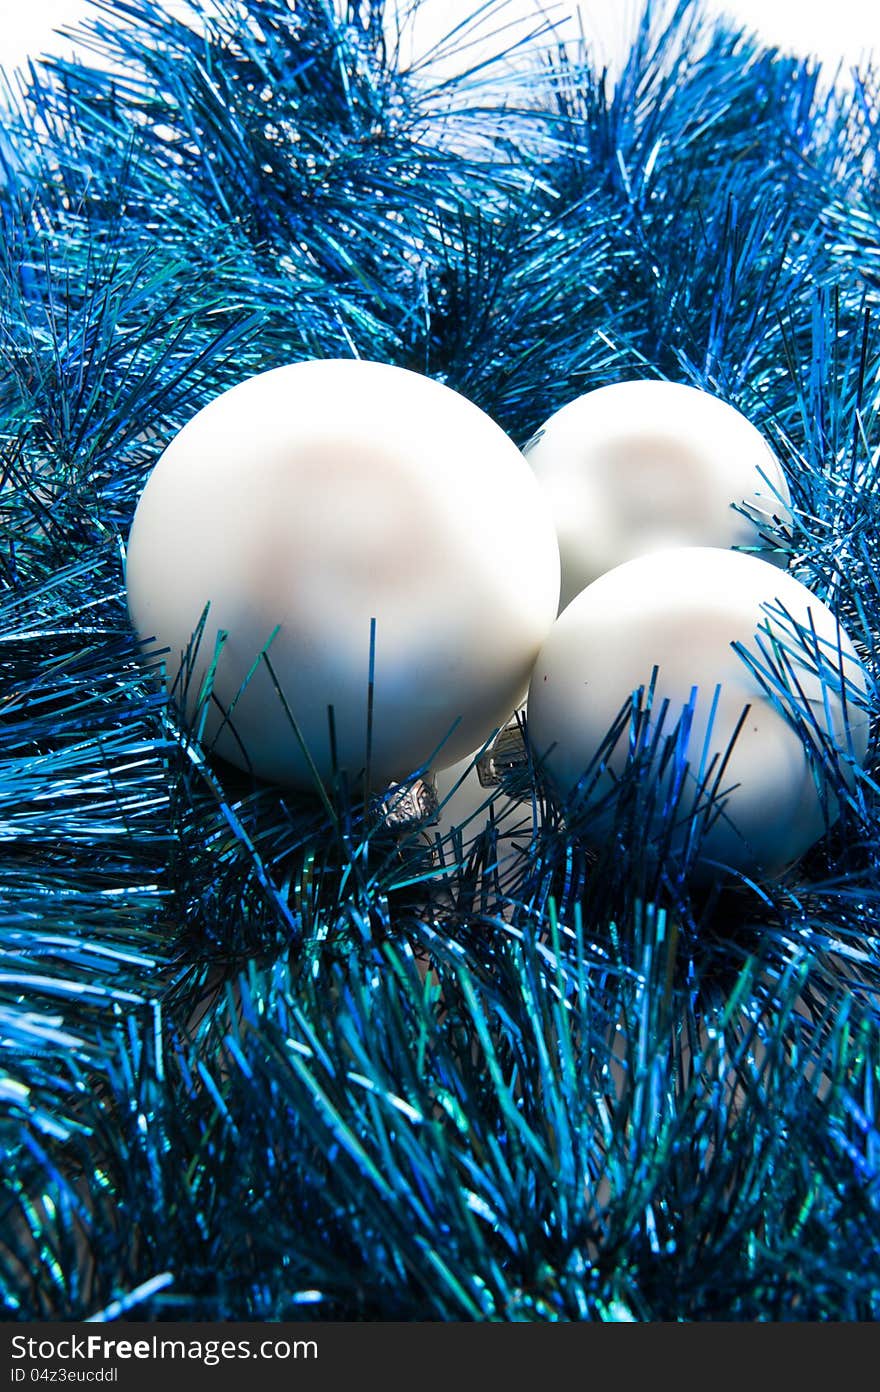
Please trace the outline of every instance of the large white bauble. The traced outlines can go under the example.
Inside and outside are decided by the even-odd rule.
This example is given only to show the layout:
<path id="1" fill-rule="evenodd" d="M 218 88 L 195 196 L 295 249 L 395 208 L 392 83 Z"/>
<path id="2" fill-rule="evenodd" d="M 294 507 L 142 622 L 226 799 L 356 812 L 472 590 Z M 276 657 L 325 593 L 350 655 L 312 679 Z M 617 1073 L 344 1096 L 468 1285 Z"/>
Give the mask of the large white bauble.
<path id="1" fill-rule="evenodd" d="M 746 707 L 747 712 L 718 786 L 724 807 L 702 842 L 700 864 L 774 876 L 797 860 L 836 817 L 838 805 L 795 725 L 800 714 L 817 752 L 828 739 L 840 752 L 840 769 L 850 778 L 852 763 L 864 763 L 868 742 L 867 677 L 852 644 L 828 608 L 794 577 L 749 554 L 710 548 L 681 548 L 637 558 L 608 572 L 583 591 L 559 616 L 538 657 L 528 696 L 529 737 L 558 792 L 570 795 L 592 763 L 598 776 L 588 775 L 579 788 L 588 836 L 600 845 L 611 832 L 616 782 L 627 764 L 628 743 L 636 722 L 626 719 L 614 749 L 600 752 L 609 730 L 633 693 L 650 685 L 653 667 L 658 667 L 647 738 L 656 730 L 664 699 L 670 703 L 661 731 L 671 736 L 696 687 L 680 811 L 684 819 L 695 805 L 701 769 L 718 771 Z M 748 652 L 763 672 L 779 668 L 784 715 L 733 643 Z M 659 789 L 668 791 L 673 774 L 659 771 L 659 747 L 655 771 Z"/>
<path id="2" fill-rule="evenodd" d="M 607 570 L 641 554 L 682 545 L 758 549 L 763 558 L 784 565 L 787 556 L 772 538 L 790 518 L 790 495 L 782 468 L 759 430 L 735 408 L 711 394 L 686 385 L 659 380 L 629 380 L 608 385 L 582 395 L 555 412 L 526 447 L 525 454 L 549 498 L 556 523 L 562 564 L 561 607 Z M 746 506 L 749 516 L 736 509 Z"/>
<path id="3" fill-rule="evenodd" d="M 135 512 L 126 557 L 130 617 L 142 641 L 169 648 L 165 672 L 172 683 L 205 605 L 211 604 L 185 706 L 191 715 L 220 630 L 228 633 L 216 667 L 205 733 L 220 755 L 273 781 L 307 788 L 313 777 L 284 706 L 286 702 L 322 779 L 334 773 L 328 707 L 333 707 L 337 764 L 355 781 L 366 767 L 371 619 L 376 621 L 370 770 L 373 786 L 406 776 L 439 750 L 435 766 L 450 764 L 487 738 L 523 696 L 535 657 L 557 611 L 559 585 L 558 550 L 549 506 L 523 456 L 497 424 L 466 398 L 434 380 L 394 366 L 356 360 L 317 360 L 281 367 L 245 380 L 203 408 L 167 447 L 148 480 Z M 281 626 L 267 652 L 285 699 L 281 701 L 264 660 L 239 690 L 277 624 Z M 232 732 L 217 705 L 231 711 Z"/>

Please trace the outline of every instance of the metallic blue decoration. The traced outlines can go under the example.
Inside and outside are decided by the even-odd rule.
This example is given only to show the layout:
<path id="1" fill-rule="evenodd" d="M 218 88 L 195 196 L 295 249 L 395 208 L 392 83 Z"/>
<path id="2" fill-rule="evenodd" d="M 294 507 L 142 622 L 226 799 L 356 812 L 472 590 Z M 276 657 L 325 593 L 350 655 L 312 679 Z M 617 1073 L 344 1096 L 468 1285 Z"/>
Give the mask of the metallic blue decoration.
<path id="1" fill-rule="evenodd" d="M 0 151 L 0 1142 L 3 1148 L 0 1290 L 7 1319 L 874 1320 L 880 1317 L 880 1009 L 880 828 L 876 755 L 855 783 L 838 780 L 842 819 L 785 882 L 692 888 L 686 866 L 648 844 L 637 756 L 616 847 L 595 857 L 578 838 L 576 810 L 554 807 L 528 763 L 507 771 L 536 818 L 512 862 L 497 870 L 507 775 L 486 792 L 486 826 L 472 845 L 415 817 L 394 823 L 338 789 L 324 802 L 293 797 L 211 761 L 139 662 L 124 603 L 124 542 L 137 496 L 163 445 L 208 397 L 252 372 L 310 355 L 361 355 L 420 369 L 467 393 L 520 441 L 574 394 L 625 375 L 666 375 L 713 390 L 745 411 L 773 440 L 792 483 L 794 572 L 837 610 L 876 680 L 880 629 L 878 435 L 880 188 L 877 73 L 828 90 L 812 65 L 769 50 L 691 4 L 650 5 L 618 81 L 596 72 L 588 47 L 563 49 L 540 31 L 517 48 L 518 74 L 504 90 L 503 6 L 495 6 L 498 59 L 441 81 L 397 65 L 390 16 L 374 0 L 224 0 L 183 23 L 156 0 L 96 2 L 84 28 L 92 59 L 34 64 L 21 91 L 7 97 Z"/>

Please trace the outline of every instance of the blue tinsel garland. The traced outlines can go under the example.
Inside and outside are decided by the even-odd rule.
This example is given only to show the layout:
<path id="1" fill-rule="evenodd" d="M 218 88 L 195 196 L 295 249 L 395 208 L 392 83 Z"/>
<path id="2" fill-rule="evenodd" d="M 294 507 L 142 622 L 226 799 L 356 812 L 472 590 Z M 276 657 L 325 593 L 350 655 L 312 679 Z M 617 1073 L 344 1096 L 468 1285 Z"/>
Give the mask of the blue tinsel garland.
<path id="1" fill-rule="evenodd" d="M 648 855 L 636 798 L 623 845 L 596 864 L 549 804 L 502 879 L 492 871 L 506 824 L 492 816 L 472 847 L 368 827 L 359 808 L 305 803 L 207 762 L 140 667 L 124 604 L 122 552 L 136 498 L 163 445 L 209 396 L 250 373 L 301 357 L 356 354 L 418 368 L 467 393 L 520 441 L 576 392 L 627 375 L 667 375 L 711 389 L 742 408 L 773 440 L 792 480 L 794 572 L 835 607 L 877 677 L 880 341 L 871 315 L 880 294 L 880 87 L 874 72 L 827 91 L 814 70 L 702 16 L 692 3 L 648 10 L 620 78 L 612 85 L 580 54 L 532 38 L 504 95 L 489 66 L 442 83 L 398 68 L 381 4 L 226 0 L 188 28 L 152 0 L 96 5 L 87 30 L 94 61 L 39 66 L 7 108 L 0 150 L 0 577 L 0 1005 L 3 1184 L 0 1281 L 7 1318 L 560 1319 L 875 1319 L 880 1315 L 879 1018 L 880 819 L 873 758 L 833 830 L 785 883 L 693 891 L 679 865 Z"/>

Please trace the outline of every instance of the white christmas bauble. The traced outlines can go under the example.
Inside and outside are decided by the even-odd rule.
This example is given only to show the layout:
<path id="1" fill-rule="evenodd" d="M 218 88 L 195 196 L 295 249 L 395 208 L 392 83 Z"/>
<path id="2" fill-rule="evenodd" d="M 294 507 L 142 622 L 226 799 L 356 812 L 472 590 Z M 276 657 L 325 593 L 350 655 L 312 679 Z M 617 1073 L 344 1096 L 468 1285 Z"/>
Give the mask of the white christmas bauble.
<path id="1" fill-rule="evenodd" d="M 185 705 L 192 714 L 220 630 L 228 634 L 217 661 L 204 735 L 224 757 L 273 781 L 307 788 L 314 780 L 293 727 L 295 721 L 319 775 L 329 780 L 335 765 L 355 781 L 368 764 L 367 727 L 371 724 L 370 766 L 373 786 L 404 777 L 429 759 L 438 767 L 452 763 L 489 736 L 523 696 L 535 657 L 557 611 L 559 583 L 558 550 L 549 506 L 520 451 L 486 414 L 454 390 L 412 371 L 360 360 L 317 360 L 286 366 L 252 377 L 216 398 L 190 421 L 162 454 L 139 500 L 128 544 L 127 581 L 130 616 L 141 639 L 170 649 L 165 666 L 171 683 L 206 604 L 211 604 Z M 371 625 L 375 618 L 374 687 L 369 695 Z M 268 653 L 283 699 L 260 652 L 271 639 Z M 335 758 L 328 712 L 333 707 Z"/>
<path id="2" fill-rule="evenodd" d="M 868 679 L 852 645 L 828 608 L 794 577 L 749 554 L 710 548 L 680 548 L 636 558 L 606 573 L 587 588 L 561 613 L 540 652 L 527 698 L 529 734 L 536 759 L 543 759 L 550 781 L 563 796 L 576 790 L 585 814 L 586 835 L 599 845 L 611 834 L 615 799 L 638 718 L 624 716 L 614 748 L 607 748 L 606 736 L 634 692 L 650 687 L 653 667 L 659 669 L 643 738 L 650 742 L 661 723 L 663 702 L 669 703 L 650 771 L 659 793 L 667 796 L 674 786 L 674 760 L 661 765 L 663 742 L 679 726 L 687 767 L 679 810 L 682 827 L 694 806 L 703 807 L 715 779 L 717 796 L 699 856 L 703 873 L 714 863 L 747 873 L 775 876 L 802 856 L 840 811 L 821 769 L 821 753 L 834 745 L 844 777 L 851 778 L 853 763 L 865 763 L 868 737 Z M 740 645 L 779 696 L 784 713 L 734 644 Z M 689 738 L 680 721 L 695 692 Z"/>
<path id="3" fill-rule="evenodd" d="M 763 558 L 784 566 L 787 557 L 774 538 L 791 515 L 789 490 L 781 467 L 761 433 L 738 410 L 713 395 L 689 386 L 660 380 L 631 380 L 608 385 L 584 394 L 554 413 L 524 450 L 551 503 L 558 534 L 562 566 L 561 608 L 602 573 L 638 555 L 681 545 L 758 549 Z"/>
<path id="4" fill-rule="evenodd" d="M 444 844 L 446 865 L 454 865 L 456 856 L 455 832 L 461 837 L 461 852 L 465 859 L 474 852 L 475 843 L 492 831 L 494 838 L 491 867 L 503 887 L 510 870 L 525 852 L 540 826 L 540 808 L 532 798 L 515 796 L 494 780 L 488 783 L 481 781 L 480 767 L 491 761 L 498 742 L 487 750 L 478 749 L 453 765 L 437 773 L 435 787 L 439 807 L 436 825 L 432 829 Z M 524 752 L 519 723 L 512 720 L 498 737 L 501 742 L 510 740 Z M 503 757 L 501 763 L 509 765 Z"/>

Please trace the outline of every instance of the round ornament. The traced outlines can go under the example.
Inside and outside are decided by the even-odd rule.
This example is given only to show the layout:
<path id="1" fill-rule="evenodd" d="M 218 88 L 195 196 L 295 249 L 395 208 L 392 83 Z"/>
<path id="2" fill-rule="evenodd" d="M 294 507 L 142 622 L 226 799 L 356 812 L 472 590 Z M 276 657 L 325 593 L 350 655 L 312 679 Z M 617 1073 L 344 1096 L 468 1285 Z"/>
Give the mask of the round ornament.
<path id="1" fill-rule="evenodd" d="M 273 781 L 305 788 L 343 768 L 353 782 L 368 768 L 372 787 L 404 777 L 429 760 L 438 768 L 455 762 L 499 727 L 524 693 L 535 657 L 558 609 L 559 553 L 548 503 L 518 448 L 484 412 L 452 389 L 409 370 L 358 360 L 315 360 L 275 369 L 245 380 L 205 406 L 168 446 L 149 478 L 136 509 L 127 551 L 128 602 L 132 621 L 143 642 L 167 649 L 166 674 L 187 714 L 205 716 L 203 737 L 228 760 Z M 206 605 L 207 618 L 194 660 L 185 657 Z M 213 697 L 199 698 L 210 671 Z"/>
<path id="2" fill-rule="evenodd" d="M 540 825 L 540 809 L 533 797 L 520 795 L 518 784 L 531 790 L 527 752 L 522 730 L 522 712 L 511 719 L 487 748 L 481 748 L 437 774 L 435 786 L 438 808 L 435 835 L 446 843 L 448 864 L 455 864 L 454 832 L 459 833 L 464 857 L 472 856 L 477 842 L 482 840 L 490 854 L 489 874 L 503 884 L 509 871 L 528 848 Z"/>
<path id="3" fill-rule="evenodd" d="M 794 577 L 749 554 L 711 548 L 679 548 L 634 559 L 606 573 L 587 588 L 560 614 L 539 655 L 528 696 L 528 726 L 533 750 L 559 794 L 580 800 L 586 837 L 601 845 L 611 835 L 626 768 L 641 759 L 655 800 L 652 817 L 657 826 L 676 825 L 673 841 L 681 850 L 690 825 L 705 832 L 693 855 L 703 874 L 716 866 L 774 877 L 796 861 L 840 814 L 828 760 L 851 780 L 853 764 L 864 764 L 868 739 L 868 679 L 853 646 L 829 609 Z"/>
<path id="4" fill-rule="evenodd" d="M 764 559 L 784 566 L 787 557 L 779 542 L 779 530 L 790 518 L 790 495 L 782 468 L 759 430 L 735 408 L 711 394 L 686 385 L 659 380 L 632 380 L 615 383 L 586 393 L 558 410 L 539 431 L 524 451 L 550 501 L 558 533 L 562 567 L 561 607 L 607 570 L 641 554 L 683 545 L 757 549 Z"/>

